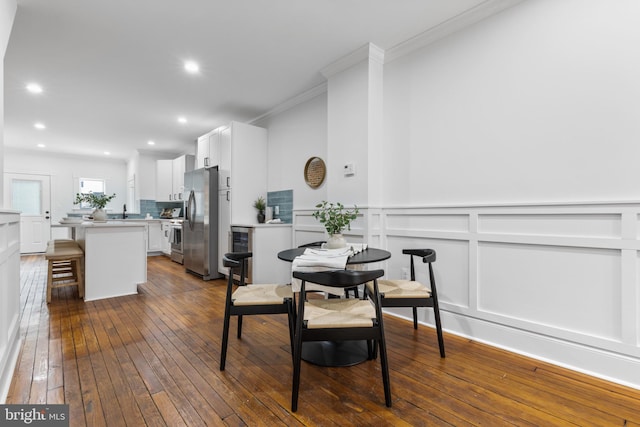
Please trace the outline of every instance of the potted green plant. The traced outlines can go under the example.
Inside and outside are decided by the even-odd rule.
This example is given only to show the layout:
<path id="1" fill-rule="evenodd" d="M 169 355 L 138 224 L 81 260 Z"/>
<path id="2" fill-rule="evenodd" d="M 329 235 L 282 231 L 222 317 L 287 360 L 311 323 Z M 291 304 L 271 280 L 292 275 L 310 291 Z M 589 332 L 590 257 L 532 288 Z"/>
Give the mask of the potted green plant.
<path id="1" fill-rule="evenodd" d="M 75 204 L 87 203 L 91 208 L 95 208 L 92 214 L 94 220 L 99 221 L 106 221 L 107 217 L 106 213 L 104 209 L 111 200 L 116 197 L 116 194 L 108 195 L 101 193 L 96 193 L 90 192 L 88 193 L 76 193 L 76 197 L 74 203 Z"/>
<path id="2" fill-rule="evenodd" d="M 266 203 L 265 199 L 261 196 L 254 201 L 253 207 L 257 209 L 258 211 L 257 217 L 258 221 L 258 223 L 264 223 L 265 221 L 265 215 Z"/>
<path id="3" fill-rule="evenodd" d="M 354 205 L 354 210 L 346 209 L 343 204 L 339 202 L 335 203 L 324 201 L 316 205 L 317 210 L 312 213 L 312 216 L 317 219 L 322 223 L 330 236 L 326 244 L 326 248 L 340 248 L 346 246 L 346 241 L 342 234 L 345 229 L 350 230 L 350 225 L 352 221 L 356 219 L 359 212 L 358 207 Z"/>

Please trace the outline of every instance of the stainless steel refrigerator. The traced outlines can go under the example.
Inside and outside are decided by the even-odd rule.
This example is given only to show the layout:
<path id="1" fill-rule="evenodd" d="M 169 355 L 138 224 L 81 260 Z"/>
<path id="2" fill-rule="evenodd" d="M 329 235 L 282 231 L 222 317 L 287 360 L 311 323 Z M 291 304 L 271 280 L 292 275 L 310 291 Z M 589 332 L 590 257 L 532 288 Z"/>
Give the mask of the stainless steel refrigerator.
<path id="1" fill-rule="evenodd" d="M 218 272 L 218 172 L 217 168 L 204 168 L 184 173 L 185 181 L 184 197 L 185 203 L 185 215 L 183 223 L 183 241 L 184 263 L 186 271 L 201 277 L 205 280 L 209 280 L 222 277 Z"/>

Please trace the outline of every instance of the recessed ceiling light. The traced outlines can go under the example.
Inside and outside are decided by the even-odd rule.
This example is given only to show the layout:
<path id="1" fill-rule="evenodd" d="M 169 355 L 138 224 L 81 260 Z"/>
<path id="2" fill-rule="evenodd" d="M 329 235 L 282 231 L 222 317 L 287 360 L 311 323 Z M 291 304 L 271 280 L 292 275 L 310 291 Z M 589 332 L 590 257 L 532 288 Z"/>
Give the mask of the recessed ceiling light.
<path id="1" fill-rule="evenodd" d="M 150 140 L 146 143 L 149 145 L 155 145 L 155 142 L 151 140 Z"/>
<path id="2" fill-rule="evenodd" d="M 192 74 L 198 73 L 199 71 L 199 66 L 196 62 L 192 61 L 185 61 L 184 65 L 184 69 L 188 72 Z"/>
<path id="3" fill-rule="evenodd" d="M 185 117 L 181 116 L 179 117 L 178 117 L 177 121 L 182 124 L 186 124 L 187 123 L 187 119 Z"/>
<path id="4" fill-rule="evenodd" d="M 43 123 L 37 122 L 39 123 L 35 123 L 34 126 L 36 129 L 40 129 L 41 130 L 46 128 L 46 127 Z"/>
<path id="5" fill-rule="evenodd" d="M 45 148 L 47 146 L 44 144 L 40 143 L 36 145 L 38 146 L 37 147 L 41 148 Z"/>
<path id="6" fill-rule="evenodd" d="M 28 85 L 27 83 L 26 89 L 30 92 L 36 94 L 42 93 L 43 91 L 42 87 L 39 84 L 35 83 L 29 83 Z"/>
<path id="7" fill-rule="evenodd" d="M 108 151 L 104 151 L 105 156 L 106 155 L 110 155 L 111 153 Z"/>

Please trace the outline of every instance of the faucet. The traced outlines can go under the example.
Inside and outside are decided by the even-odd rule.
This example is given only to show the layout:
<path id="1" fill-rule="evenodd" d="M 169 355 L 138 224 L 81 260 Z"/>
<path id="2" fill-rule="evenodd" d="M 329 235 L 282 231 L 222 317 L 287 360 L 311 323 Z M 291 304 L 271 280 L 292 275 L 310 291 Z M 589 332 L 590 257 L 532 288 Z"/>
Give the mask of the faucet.
<path id="1" fill-rule="evenodd" d="M 126 219 L 127 218 L 126 211 L 126 204 L 124 204 L 123 207 L 122 219 Z"/>

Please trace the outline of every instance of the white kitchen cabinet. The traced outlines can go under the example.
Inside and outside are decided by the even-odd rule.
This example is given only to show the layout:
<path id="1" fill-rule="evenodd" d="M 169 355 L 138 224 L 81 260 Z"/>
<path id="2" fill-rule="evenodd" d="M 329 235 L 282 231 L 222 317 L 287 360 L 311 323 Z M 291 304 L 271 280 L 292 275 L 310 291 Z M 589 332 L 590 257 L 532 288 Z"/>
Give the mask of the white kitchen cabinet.
<path id="1" fill-rule="evenodd" d="M 172 160 L 158 160 L 156 170 L 157 189 L 156 196 L 156 201 L 169 202 L 182 201 L 184 188 L 184 173 L 193 170 L 195 160 L 193 155 L 184 155 Z"/>
<path id="2" fill-rule="evenodd" d="M 210 148 L 209 150 L 209 133 L 198 137 L 196 145 L 196 156 L 195 160 L 196 164 L 196 169 L 205 168 L 209 157 Z"/>
<path id="3" fill-rule="evenodd" d="M 231 126 L 227 126 L 219 130 L 218 148 L 219 164 L 218 162 L 219 182 L 219 190 L 226 190 L 231 188 L 230 176 L 231 166 Z"/>
<path id="4" fill-rule="evenodd" d="M 266 129 L 233 121 L 229 126 L 219 128 L 219 162 L 218 166 L 219 180 L 219 218 L 218 222 L 219 238 L 219 253 L 223 254 L 229 251 L 228 233 L 232 224 L 242 223 L 247 224 L 257 224 L 256 211 L 252 203 L 260 196 L 265 196 L 267 192 L 267 133 Z M 219 262 L 219 273 L 228 274 L 227 269 Z"/>
<path id="5" fill-rule="evenodd" d="M 219 145 L 221 128 L 218 128 L 198 138 L 197 143 L 196 168 L 208 168 L 218 166 L 219 162 Z"/>
<path id="6" fill-rule="evenodd" d="M 147 252 L 158 252 L 162 251 L 162 225 L 160 221 L 147 221 L 147 230 L 148 234 L 147 243 Z"/>
<path id="7" fill-rule="evenodd" d="M 173 160 L 157 160 L 156 165 L 156 201 L 172 201 L 173 187 Z"/>
<path id="8" fill-rule="evenodd" d="M 222 255 L 231 251 L 230 241 L 229 243 L 230 235 L 230 230 L 231 206 L 230 202 L 231 198 L 231 190 L 220 190 L 218 200 L 219 200 L 218 211 L 218 272 L 225 275 L 228 275 L 228 268 L 223 266 Z"/>
<path id="9" fill-rule="evenodd" d="M 162 232 L 161 241 L 161 251 L 166 255 L 170 256 L 171 252 L 171 246 L 170 242 L 171 232 L 171 224 L 170 220 L 162 220 L 161 223 L 161 234 Z"/>
<path id="10" fill-rule="evenodd" d="M 183 155 L 173 160 L 173 169 L 172 173 L 173 181 L 173 201 L 183 201 L 184 183 L 184 176 L 185 172 L 192 171 L 194 168 L 194 164 L 195 160 L 193 155 Z"/>
<path id="11" fill-rule="evenodd" d="M 221 148 L 228 144 L 229 154 L 225 154 L 230 161 L 230 167 L 227 173 L 224 169 L 224 163 L 221 156 L 221 163 L 223 170 L 220 174 L 221 180 L 231 191 L 231 223 L 256 224 L 256 212 L 253 203 L 260 196 L 266 196 L 267 190 L 267 133 L 266 129 L 233 121 L 228 128 L 223 131 Z M 228 138 L 224 136 L 228 131 Z"/>

